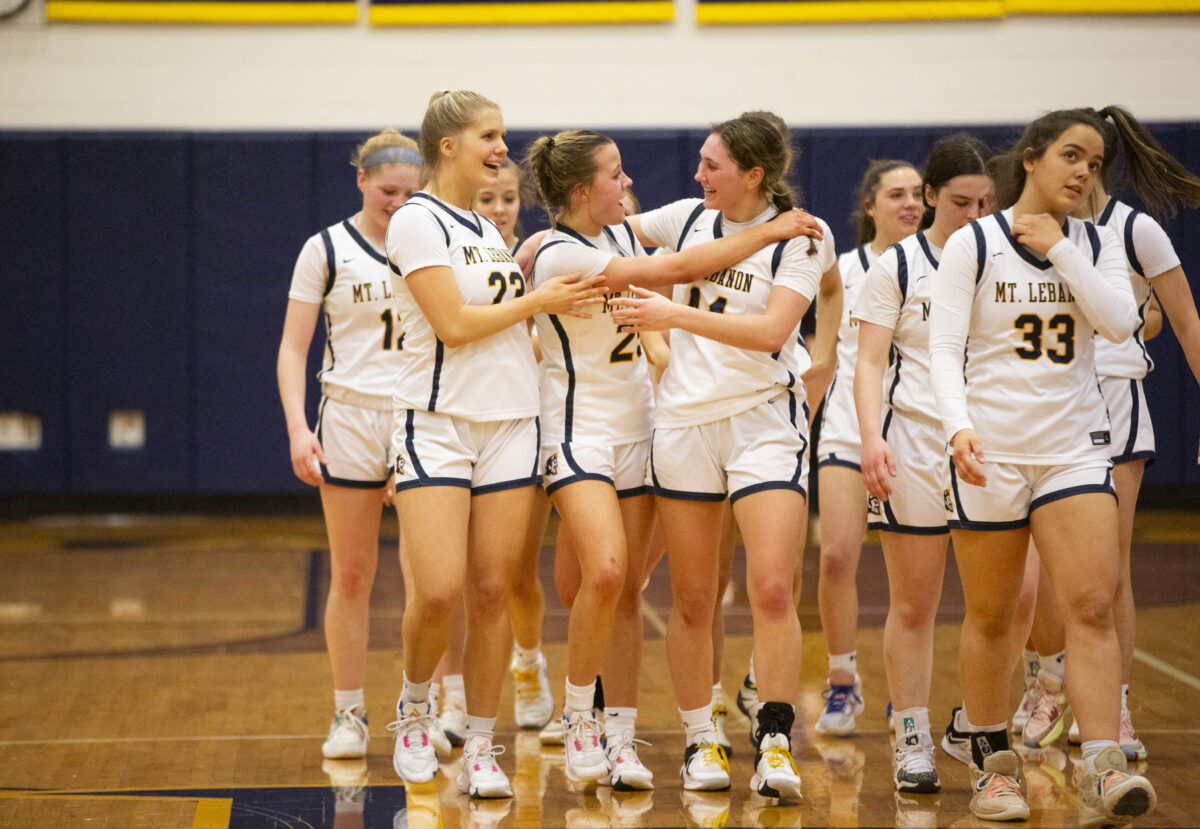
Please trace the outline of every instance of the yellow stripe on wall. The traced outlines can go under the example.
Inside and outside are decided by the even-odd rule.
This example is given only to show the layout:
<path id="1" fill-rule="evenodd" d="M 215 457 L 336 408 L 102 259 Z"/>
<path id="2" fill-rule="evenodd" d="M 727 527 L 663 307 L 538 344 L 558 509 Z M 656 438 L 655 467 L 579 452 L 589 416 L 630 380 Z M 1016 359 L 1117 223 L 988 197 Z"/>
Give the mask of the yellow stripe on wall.
<path id="1" fill-rule="evenodd" d="M 429 4 L 398 4 L 372 5 L 369 14 L 370 23 L 378 25 L 519 25 L 632 23 L 671 21 L 674 16 L 674 3 L 667 0 L 647 0 L 647 2 L 516 2 Z"/>
<path id="2" fill-rule="evenodd" d="M 697 21 L 702 24 L 749 24 L 803 22 L 887 21 L 959 18 L 999 18 L 1005 15 L 1005 0 L 913 0 L 909 2 L 888 2 L 884 0 L 848 0 L 844 2 L 775 2 L 697 3 Z"/>
<path id="3" fill-rule="evenodd" d="M 357 5 L 352 2 L 246 2 L 139 2 L 135 0 L 46 0 L 47 19 L 68 21 L 194 23 L 306 23 L 310 24 L 353 23 L 357 18 Z"/>
<path id="4" fill-rule="evenodd" d="M 1006 0 L 1005 4 L 1009 13 L 1032 14 L 1167 14 L 1200 12 L 1200 0 Z"/>

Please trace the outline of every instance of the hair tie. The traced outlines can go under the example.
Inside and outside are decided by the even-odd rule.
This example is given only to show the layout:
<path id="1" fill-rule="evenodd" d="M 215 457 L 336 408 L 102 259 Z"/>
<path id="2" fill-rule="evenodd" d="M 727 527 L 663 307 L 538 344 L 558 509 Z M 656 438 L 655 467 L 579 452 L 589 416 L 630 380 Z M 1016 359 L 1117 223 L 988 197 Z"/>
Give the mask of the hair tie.
<path id="1" fill-rule="evenodd" d="M 360 169 L 365 169 L 387 163 L 406 163 L 421 167 L 421 157 L 419 153 L 411 148 L 400 146 L 393 146 L 370 152 L 360 163 Z"/>

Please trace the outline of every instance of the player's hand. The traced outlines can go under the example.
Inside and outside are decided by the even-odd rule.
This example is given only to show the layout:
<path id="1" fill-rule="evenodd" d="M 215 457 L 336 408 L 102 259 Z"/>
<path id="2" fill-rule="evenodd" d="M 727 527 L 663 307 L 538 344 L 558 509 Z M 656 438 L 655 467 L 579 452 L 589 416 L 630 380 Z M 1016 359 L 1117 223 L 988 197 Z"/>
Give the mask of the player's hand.
<path id="1" fill-rule="evenodd" d="M 604 295 L 604 275 L 597 275 L 583 279 L 579 273 L 573 273 L 548 280 L 537 288 L 532 294 L 539 300 L 539 309 L 542 313 L 590 318 L 590 314 L 583 312 L 582 308 L 602 300 Z"/>
<path id="2" fill-rule="evenodd" d="M 319 464 L 326 464 L 326 459 L 321 444 L 313 432 L 306 428 L 289 434 L 290 452 L 294 473 L 298 479 L 312 486 L 319 486 L 323 481 Z"/>
<path id="3" fill-rule="evenodd" d="M 863 441 L 861 460 L 862 478 L 867 491 L 881 502 L 887 502 L 891 490 L 889 478 L 897 477 L 897 470 L 892 452 L 884 439 L 877 434 Z"/>
<path id="4" fill-rule="evenodd" d="M 1024 214 L 1014 219 L 1011 234 L 1020 243 L 1026 247 L 1044 256 L 1055 244 L 1065 238 L 1060 224 L 1048 212 L 1039 214 Z"/>
<path id="5" fill-rule="evenodd" d="M 521 269 L 527 280 L 532 277 L 532 267 L 537 252 L 549 230 L 542 230 L 535 233 L 523 241 L 519 246 L 514 256 L 515 261 Z"/>
<path id="6" fill-rule="evenodd" d="M 635 297 L 619 296 L 610 298 L 609 303 L 613 322 L 620 326 L 625 326 L 624 330 L 637 332 L 666 330 L 672 327 L 672 317 L 680 306 L 660 294 L 635 286 L 630 286 L 629 290 Z"/>
<path id="7" fill-rule="evenodd" d="M 763 226 L 767 233 L 769 241 L 776 242 L 794 238 L 803 235 L 819 240 L 823 238 L 823 230 L 816 218 L 803 209 L 796 208 L 781 213 L 774 219 Z"/>
<path id="8" fill-rule="evenodd" d="M 981 442 L 976 432 L 972 429 L 962 429 L 953 436 L 950 444 L 953 452 L 952 459 L 959 478 L 965 482 L 972 485 L 982 487 L 986 486 L 987 480 L 982 467 L 986 463 Z"/>

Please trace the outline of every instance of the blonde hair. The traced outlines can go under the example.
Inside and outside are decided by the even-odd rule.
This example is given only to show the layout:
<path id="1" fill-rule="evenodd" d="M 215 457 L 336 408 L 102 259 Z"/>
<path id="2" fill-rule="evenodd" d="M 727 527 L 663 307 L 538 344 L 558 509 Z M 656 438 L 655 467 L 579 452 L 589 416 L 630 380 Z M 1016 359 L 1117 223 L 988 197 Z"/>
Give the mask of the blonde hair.
<path id="1" fill-rule="evenodd" d="M 399 148 L 409 150 L 419 155 L 419 149 L 416 141 L 394 129 L 388 128 L 369 138 L 357 147 L 352 156 L 351 165 L 369 176 L 376 164 L 365 165 L 369 157 L 381 150 L 393 148 Z M 414 160 L 414 166 L 422 166 Z M 402 160 L 398 163 L 408 163 Z"/>
<path id="2" fill-rule="evenodd" d="M 481 112 L 489 110 L 499 111 L 499 106 L 481 94 L 466 90 L 447 90 L 434 93 L 430 99 L 422 121 L 419 137 L 420 153 L 423 161 L 422 184 L 426 184 L 436 173 L 441 161 L 440 143 L 443 138 L 454 136 L 466 130 L 476 119 Z"/>

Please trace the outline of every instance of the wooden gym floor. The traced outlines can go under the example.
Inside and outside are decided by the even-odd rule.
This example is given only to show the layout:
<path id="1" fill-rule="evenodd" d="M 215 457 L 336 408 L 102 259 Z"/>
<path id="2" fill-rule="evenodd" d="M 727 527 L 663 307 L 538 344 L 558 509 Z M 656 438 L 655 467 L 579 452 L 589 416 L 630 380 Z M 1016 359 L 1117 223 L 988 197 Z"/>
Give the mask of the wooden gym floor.
<path id="1" fill-rule="evenodd" d="M 510 690 L 506 689 L 498 735 L 517 796 L 511 800 L 473 803 L 455 792 L 451 773 L 426 786 L 403 788 L 392 769 L 388 731 L 401 674 L 397 656 L 402 605 L 392 515 L 386 520 L 375 592 L 366 690 L 373 739 L 367 761 L 323 762 L 320 751 L 331 711 L 331 683 L 319 621 L 329 572 L 320 517 L 216 517 L 112 514 L 0 521 L 0 827 L 254 827 L 651 826 L 962 827 L 987 825 L 968 817 L 967 769 L 938 751 L 942 794 L 901 799 L 894 793 L 881 654 L 881 628 L 887 605 L 886 577 L 877 545 L 868 537 L 860 572 L 861 629 L 858 648 L 867 707 L 854 738 L 822 739 L 811 728 L 821 708 L 825 650 L 816 613 L 817 550 L 810 545 L 805 563 L 803 688 L 793 743 L 804 786 L 803 804 L 780 806 L 749 793 L 751 754 L 744 719 L 732 703 L 748 661 L 750 625 L 744 590 L 738 584 L 728 610 L 724 683 L 730 711 L 734 785 L 728 794 L 683 793 L 678 774 L 683 740 L 665 666 L 662 632 L 670 601 L 665 563 L 655 572 L 644 598 L 645 635 L 639 727 L 643 760 L 657 775 L 653 793 L 572 792 L 564 782 L 561 748 L 541 748 L 535 734 L 513 728 Z M 1158 790 L 1159 807 L 1138 826 L 1199 826 L 1200 771 L 1200 631 L 1200 514 L 1148 512 L 1138 516 L 1134 555 L 1139 640 L 1130 701 L 1138 731 L 1151 752 L 1145 771 Z M 1046 750 L 1025 753 L 1026 787 L 1034 826 L 1078 826 L 1073 779 L 1079 755 L 1063 741 Z M 962 593 L 951 561 L 937 634 L 931 714 L 938 732 L 959 698 L 954 667 Z M 566 617 L 551 589 L 552 546 L 546 545 L 541 569 L 549 591 L 545 636 L 554 689 L 561 703 Z"/>

